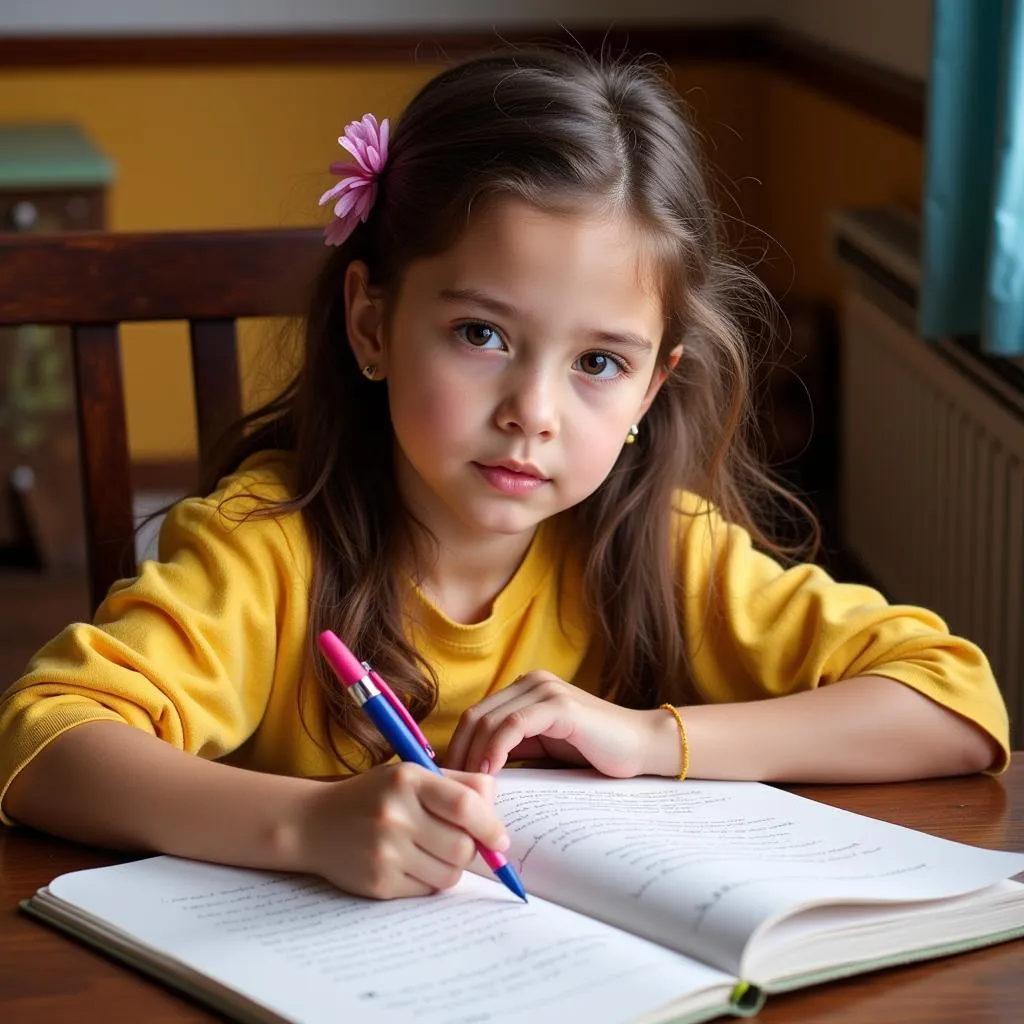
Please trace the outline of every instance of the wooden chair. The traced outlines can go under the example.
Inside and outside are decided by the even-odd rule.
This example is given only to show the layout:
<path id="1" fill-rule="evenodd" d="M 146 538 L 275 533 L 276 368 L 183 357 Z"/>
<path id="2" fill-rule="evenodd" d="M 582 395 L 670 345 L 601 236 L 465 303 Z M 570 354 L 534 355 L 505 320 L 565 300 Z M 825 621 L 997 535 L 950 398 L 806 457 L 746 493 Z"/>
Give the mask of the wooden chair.
<path id="1" fill-rule="evenodd" d="M 235 325 L 239 317 L 300 315 L 324 250 L 321 230 L 313 228 L 182 233 L 90 233 L 34 236 L 0 235 L 0 326 L 47 324 L 70 326 L 85 523 L 89 594 L 94 609 L 115 580 L 134 571 L 131 463 L 128 447 L 118 328 L 122 322 L 188 320 L 200 461 L 242 409 Z"/>

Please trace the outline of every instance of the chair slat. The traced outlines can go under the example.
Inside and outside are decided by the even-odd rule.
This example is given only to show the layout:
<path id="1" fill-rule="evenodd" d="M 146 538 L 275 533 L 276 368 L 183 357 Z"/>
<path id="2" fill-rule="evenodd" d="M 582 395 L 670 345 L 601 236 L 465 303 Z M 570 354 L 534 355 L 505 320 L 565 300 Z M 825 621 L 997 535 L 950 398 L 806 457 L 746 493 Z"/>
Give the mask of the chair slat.
<path id="1" fill-rule="evenodd" d="M 242 412 L 235 324 L 242 317 L 287 317 L 304 313 L 319 269 L 329 257 L 320 228 L 270 229 L 148 233 L 80 232 L 0 236 L 0 327 L 25 324 L 69 325 L 72 329 L 90 593 L 94 608 L 115 580 L 134 573 L 131 463 L 127 442 L 117 325 L 145 321 L 189 321 L 191 328 L 193 375 L 201 463 L 207 466 L 224 431 Z"/>
<path id="2" fill-rule="evenodd" d="M 183 233 L 127 233 L 75 232 L 66 234 L 0 235 L 0 324 L 41 323 L 51 324 L 206 319 L 293 315 L 305 309 L 311 284 L 325 255 L 322 232 L 314 228 Z"/>
<path id="3" fill-rule="evenodd" d="M 130 465 L 117 324 L 73 326 L 71 333 L 76 388 L 80 459 L 82 465 L 85 521 L 89 567 L 91 605 L 95 610 L 113 582 L 135 572 Z"/>
<path id="4" fill-rule="evenodd" d="M 241 416 L 242 404 L 235 320 L 231 319 L 190 321 L 190 338 L 200 460 L 200 466 L 206 466 L 211 454 L 229 426 Z"/>

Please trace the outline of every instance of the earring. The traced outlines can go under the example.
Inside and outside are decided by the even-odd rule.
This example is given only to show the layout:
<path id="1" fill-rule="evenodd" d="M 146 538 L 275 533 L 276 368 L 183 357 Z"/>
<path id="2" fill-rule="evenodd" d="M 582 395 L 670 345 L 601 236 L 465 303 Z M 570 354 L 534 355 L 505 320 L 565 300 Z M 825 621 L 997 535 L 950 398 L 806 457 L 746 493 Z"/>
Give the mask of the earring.
<path id="1" fill-rule="evenodd" d="M 635 443 L 639 435 L 639 429 L 637 424 L 633 424 L 628 429 L 624 444 L 630 445 Z"/>
<path id="2" fill-rule="evenodd" d="M 370 364 L 362 368 L 363 375 L 369 380 L 373 380 L 377 370 L 377 365 Z"/>

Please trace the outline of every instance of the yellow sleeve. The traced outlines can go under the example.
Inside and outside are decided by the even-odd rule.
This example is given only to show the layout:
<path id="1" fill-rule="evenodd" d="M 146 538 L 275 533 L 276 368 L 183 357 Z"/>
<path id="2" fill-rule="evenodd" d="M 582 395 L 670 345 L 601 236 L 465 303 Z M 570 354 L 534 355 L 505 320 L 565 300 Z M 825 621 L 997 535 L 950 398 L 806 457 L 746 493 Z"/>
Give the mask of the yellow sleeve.
<path id="1" fill-rule="evenodd" d="M 858 676 L 879 675 L 902 682 L 980 726 L 1000 745 L 1003 753 L 991 770 L 1002 770 L 1009 761 L 1009 728 L 1006 707 L 986 657 L 976 645 L 951 634 L 941 618 L 922 608 L 889 604 L 876 590 L 865 586 L 838 583 L 819 567 L 805 563 L 784 569 L 776 560 L 754 549 L 749 532 L 727 522 L 707 504 L 687 495 L 680 504 L 680 563 L 684 584 L 684 628 L 688 655 L 696 686 L 707 702 L 745 701 L 787 694 Z"/>
<path id="2" fill-rule="evenodd" d="M 70 624 L 32 658 L 23 677 L 0 697 L 0 803 L 13 778 L 43 747 L 66 730 L 87 721 L 102 719 L 127 722 L 189 752 L 213 759 L 236 749 L 254 732 L 263 715 L 276 674 L 300 672 L 306 617 L 282 609 L 306 608 L 311 561 L 300 515 L 280 519 L 243 517 L 254 506 L 251 491 L 267 497 L 285 497 L 284 489 L 263 479 L 240 476 L 226 489 L 207 498 L 183 500 L 169 512 L 161 528 L 159 561 L 145 561 L 137 578 L 117 582 L 97 611 L 94 622 Z"/>

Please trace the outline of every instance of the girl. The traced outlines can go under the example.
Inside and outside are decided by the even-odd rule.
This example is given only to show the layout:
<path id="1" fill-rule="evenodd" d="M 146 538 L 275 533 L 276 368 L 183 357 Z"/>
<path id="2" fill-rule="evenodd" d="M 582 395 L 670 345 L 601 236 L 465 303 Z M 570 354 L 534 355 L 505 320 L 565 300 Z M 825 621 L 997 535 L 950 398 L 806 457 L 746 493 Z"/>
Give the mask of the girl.
<path id="1" fill-rule="evenodd" d="M 284 394 L 254 416 L 210 496 L 181 501 L 162 526 L 159 558 L 113 588 L 91 624 L 72 624 L 41 651 L 0 703 L 0 796 L 4 817 L 79 840 L 245 865 L 318 873 L 351 892 L 391 898 L 451 886 L 474 855 L 473 839 L 502 850 L 508 842 L 491 806 L 490 776 L 511 759 L 553 758 L 609 774 L 808 781 L 881 781 L 1002 769 L 1008 760 L 1006 713 L 984 655 L 923 609 L 889 606 L 872 589 L 838 585 L 811 564 L 783 569 L 754 523 L 752 495 L 772 487 L 742 444 L 749 376 L 741 328 L 743 273 L 726 259 L 694 140 L 669 89 L 652 71 L 555 52 L 518 52 L 475 59 L 439 74 L 412 102 L 393 135 L 368 115 L 340 140 L 357 160 L 331 168 L 345 177 L 323 198 L 336 202 L 328 255 L 308 317 L 305 367 Z M 445 778 L 397 763 L 359 710 L 349 705 L 314 643 L 330 627 L 393 684 L 450 770 Z"/>

